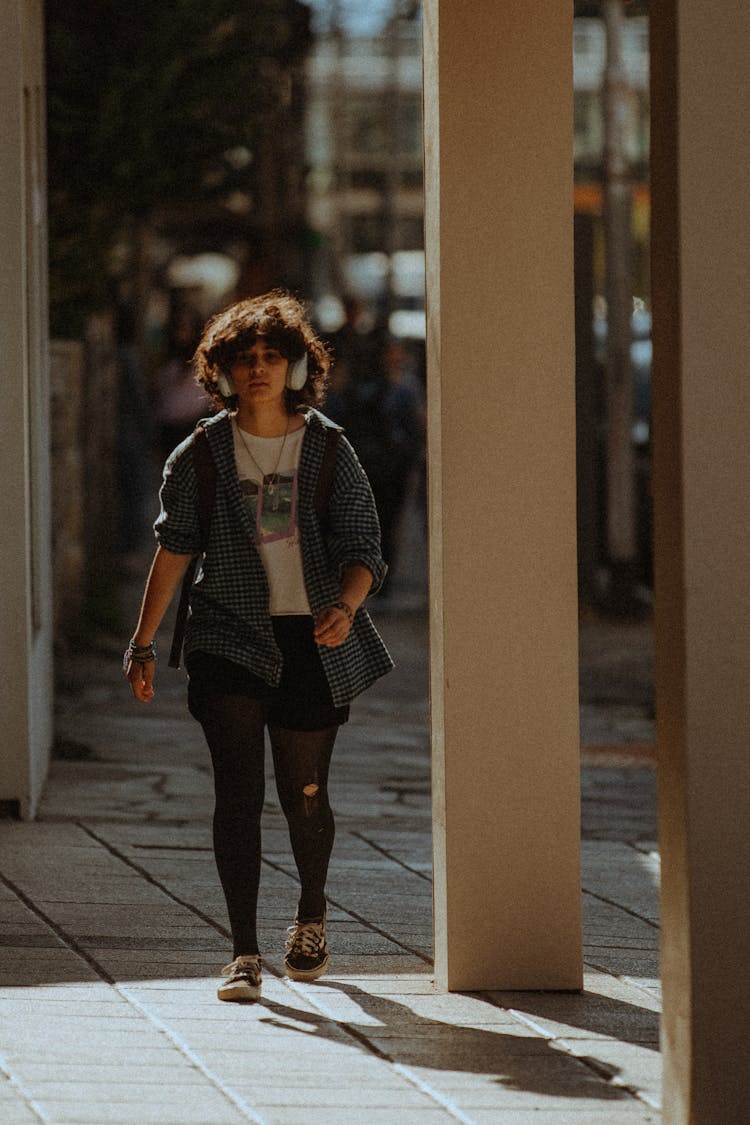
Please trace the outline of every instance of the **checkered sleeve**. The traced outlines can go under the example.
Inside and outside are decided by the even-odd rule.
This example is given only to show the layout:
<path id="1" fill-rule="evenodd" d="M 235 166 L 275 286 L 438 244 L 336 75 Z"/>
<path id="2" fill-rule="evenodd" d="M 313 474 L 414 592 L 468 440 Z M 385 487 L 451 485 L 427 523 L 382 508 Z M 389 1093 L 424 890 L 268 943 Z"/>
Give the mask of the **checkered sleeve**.
<path id="1" fill-rule="evenodd" d="M 161 509 L 154 526 L 155 535 L 160 546 L 172 553 L 194 555 L 201 551 L 200 531 L 197 510 L 197 486 L 192 454 L 192 436 L 174 451 L 165 464 L 160 496 Z"/>
<path id="2" fill-rule="evenodd" d="M 356 564 L 367 568 L 373 576 L 372 595 L 382 586 L 387 570 L 381 553 L 379 520 L 369 481 L 350 443 L 342 434 L 338 444 L 334 480 L 330 496 L 328 514 L 329 526 L 327 540 L 329 558 L 341 577 L 346 569 Z"/>

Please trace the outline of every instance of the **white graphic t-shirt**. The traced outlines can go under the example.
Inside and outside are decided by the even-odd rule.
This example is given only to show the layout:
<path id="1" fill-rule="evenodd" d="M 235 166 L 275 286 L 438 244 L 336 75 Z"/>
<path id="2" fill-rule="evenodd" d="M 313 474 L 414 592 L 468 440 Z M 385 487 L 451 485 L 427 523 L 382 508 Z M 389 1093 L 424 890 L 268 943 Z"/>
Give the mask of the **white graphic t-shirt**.
<path id="1" fill-rule="evenodd" d="M 270 614 L 275 615 L 311 614 L 303 574 L 297 513 L 299 463 L 305 426 L 284 436 L 269 438 L 255 436 L 243 430 L 241 434 L 235 418 L 233 424 L 235 458 L 241 491 L 255 529 L 255 541 L 266 571 L 270 590 Z"/>

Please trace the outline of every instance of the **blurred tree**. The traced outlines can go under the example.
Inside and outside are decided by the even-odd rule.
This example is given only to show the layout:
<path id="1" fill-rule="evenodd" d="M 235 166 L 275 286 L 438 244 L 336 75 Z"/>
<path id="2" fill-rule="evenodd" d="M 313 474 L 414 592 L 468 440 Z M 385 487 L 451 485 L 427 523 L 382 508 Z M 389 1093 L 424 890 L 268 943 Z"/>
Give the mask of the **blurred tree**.
<path id="1" fill-rule="evenodd" d="M 610 573 L 609 609 L 626 615 L 635 608 L 634 586 L 637 563 L 637 540 L 635 490 L 635 459 L 632 436 L 633 418 L 633 373 L 630 355 L 632 300 L 632 176 L 625 138 L 627 118 L 625 99 L 629 88 L 623 49 L 625 10 L 623 0 L 602 0 L 601 6 L 606 35 L 606 63 L 603 88 L 604 146 L 603 176 L 607 317 L 606 391 L 607 409 L 607 539 Z"/>
<path id="2" fill-rule="evenodd" d="M 309 44 L 309 8 L 296 0 L 172 0 L 168 5 L 142 0 L 47 0 L 48 181 L 49 187 L 51 332 L 64 336 L 80 335 L 88 313 L 106 303 L 114 246 L 132 243 L 133 234 L 158 205 L 229 199 L 240 181 L 246 190 L 257 147 L 272 130 L 290 95 L 289 68 L 302 60 Z"/>
<path id="3" fill-rule="evenodd" d="M 611 613 L 628 616 L 643 608 L 637 592 L 640 566 L 635 453 L 633 444 L 634 378 L 631 356 L 634 267 L 633 214 L 634 169 L 627 144 L 630 87 L 625 56 L 625 31 L 627 18 L 648 16 L 649 0 L 575 0 L 574 16 L 602 20 L 606 43 L 601 104 L 604 143 L 601 171 L 607 319 L 604 394 L 606 442 L 606 507 L 605 520 L 606 564 L 609 581 L 602 608 Z"/>

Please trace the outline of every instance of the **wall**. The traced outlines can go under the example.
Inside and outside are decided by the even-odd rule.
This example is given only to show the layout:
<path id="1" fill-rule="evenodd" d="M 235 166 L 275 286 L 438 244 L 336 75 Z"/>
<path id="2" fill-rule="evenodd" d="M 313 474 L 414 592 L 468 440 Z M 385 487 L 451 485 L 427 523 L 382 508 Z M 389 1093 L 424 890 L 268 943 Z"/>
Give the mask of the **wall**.
<path id="1" fill-rule="evenodd" d="M 43 74 L 43 18 L 41 0 L 6 0 L 0 7 L 0 41 L 3 45 L 3 65 L 0 69 L 0 241 L 3 251 L 3 268 L 0 278 L 0 339 L 5 373 L 3 407 L 6 423 L 0 449 L 0 528 L 0 567 L 4 582 L 4 595 L 0 602 L 0 652 L 3 668 L 12 672 L 0 677 L 0 710 L 4 725 L 4 752 L 0 761 L 0 810 L 33 817 L 46 773 L 52 737 L 52 610 L 51 587 L 47 306 L 44 97 Z"/>

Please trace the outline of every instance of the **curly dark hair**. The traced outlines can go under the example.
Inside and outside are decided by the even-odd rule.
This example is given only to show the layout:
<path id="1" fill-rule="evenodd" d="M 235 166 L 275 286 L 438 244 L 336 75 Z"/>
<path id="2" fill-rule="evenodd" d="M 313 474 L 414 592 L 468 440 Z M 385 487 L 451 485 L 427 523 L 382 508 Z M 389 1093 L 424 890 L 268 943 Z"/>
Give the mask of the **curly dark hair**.
<path id="1" fill-rule="evenodd" d="M 196 379 L 209 395 L 216 409 L 235 408 L 235 397 L 227 399 L 218 389 L 217 376 L 222 373 L 228 375 L 238 355 L 252 346 L 260 337 L 289 361 L 300 360 L 306 351 L 308 359 L 308 379 L 300 391 L 285 390 L 287 412 L 291 414 L 306 406 L 319 407 L 324 400 L 331 360 L 326 346 L 316 335 L 309 321 L 304 305 L 287 291 L 276 289 L 265 294 L 235 303 L 207 322 L 192 361 L 196 371 Z"/>

